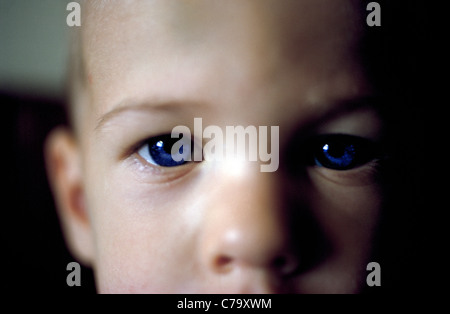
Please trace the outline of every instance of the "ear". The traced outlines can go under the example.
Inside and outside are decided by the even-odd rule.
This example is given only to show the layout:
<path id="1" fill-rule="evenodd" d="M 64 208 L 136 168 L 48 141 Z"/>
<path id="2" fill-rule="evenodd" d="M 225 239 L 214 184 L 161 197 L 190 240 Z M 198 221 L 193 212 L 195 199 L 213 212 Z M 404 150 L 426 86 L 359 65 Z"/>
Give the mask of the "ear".
<path id="1" fill-rule="evenodd" d="M 89 217 L 85 206 L 83 182 L 83 175 L 80 151 L 79 146 L 72 132 L 66 128 L 61 127 L 54 130 L 50 133 L 46 140 L 45 147 L 45 157 L 48 176 L 51 188 L 53 192 L 59 218 L 61 222 L 63 232 L 70 251 L 80 262 L 86 265 L 91 265 L 94 251 L 92 232 Z"/>

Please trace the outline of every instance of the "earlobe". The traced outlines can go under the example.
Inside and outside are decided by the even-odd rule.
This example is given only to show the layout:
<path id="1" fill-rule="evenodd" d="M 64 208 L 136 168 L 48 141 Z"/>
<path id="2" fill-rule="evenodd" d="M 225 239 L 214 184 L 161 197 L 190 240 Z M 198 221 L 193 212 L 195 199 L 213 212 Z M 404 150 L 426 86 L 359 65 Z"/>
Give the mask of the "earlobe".
<path id="1" fill-rule="evenodd" d="M 84 200 L 83 175 L 80 152 L 78 144 L 72 132 L 66 128 L 61 127 L 52 131 L 47 138 L 45 146 L 45 157 L 48 176 L 55 201 L 59 218 L 61 222 L 65 238 L 69 248 L 74 256 L 81 262 L 87 265 L 91 265 L 93 254 L 93 244 L 91 227 Z"/>

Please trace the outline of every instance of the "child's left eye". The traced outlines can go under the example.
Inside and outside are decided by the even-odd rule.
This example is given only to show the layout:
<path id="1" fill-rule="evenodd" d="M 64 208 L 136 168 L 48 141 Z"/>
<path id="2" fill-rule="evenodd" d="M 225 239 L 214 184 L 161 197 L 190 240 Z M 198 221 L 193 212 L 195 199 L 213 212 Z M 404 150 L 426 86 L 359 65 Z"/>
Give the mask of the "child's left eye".
<path id="1" fill-rule="evenodd" d="M 374 143 L 369 140 L 356 136 L 337 134 L 318 136 L 312 144 L 311 151 L 313 155 L 313 163 L 318 166 L 336 170 L 348 170 L 364 164 L 377 157 Z"/>
<path id="2" fill-rule="evenodd" d="M 151 164 L 164 167 L 175 167 L 180 166 L 186 163 L 190 160 L 190 154 L 192 145 L 191 142 L 183 139 L 172 138 L 170 134 L 150 138 L 140 147 L 137 153 L 146 161 Z M 172 149 L 176 143 L 179 148 L 176 156 L 172 155 Z"/>

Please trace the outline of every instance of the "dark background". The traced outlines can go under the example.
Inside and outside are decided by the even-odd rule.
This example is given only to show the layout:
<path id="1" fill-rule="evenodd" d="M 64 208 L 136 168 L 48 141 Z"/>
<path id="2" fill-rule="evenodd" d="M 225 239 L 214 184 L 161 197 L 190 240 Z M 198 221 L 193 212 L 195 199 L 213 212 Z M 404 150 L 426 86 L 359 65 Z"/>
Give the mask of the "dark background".
<path id="1" fill-rule="evenodd" d="M 397 294 L 406 293 L 437 293 L 445 282 L 443 275 L 446 269 L 445 239 L 438 222 L 443 221 L 449 204 L 438 201 L 436 194 L 446 194 L 445 175 L 442 183 L 433 176 L 447 166 L 445 147 L 436 134 L 430 135 L 427 121 L 436 121 L 442 107 L 437 98 L 435 68 L 431 65 L 436 57 L 437 44 L 433 38 L 434 30 L 430 24 L 432 11 L 436 9 L 423 1 L 379 1 L 382 9 L 382 27 L 367 28 L 369 38 L 376 39 L 366 46 L 367 61 L 386 102 L 382 112 L 385 116 L 390 134 L 388 144 L 392 154 L 390 170 L 386 177 L 386 188 L 387 200 L 373 261 L 380 262 L 382 283 L 381 287 L 366 288 L 364 292 Z M 81 287 L 67 287 L 66 282 L 66 265 L 74 260 L 67 250 L 61 232 L 46 176 L 43 158 L 43 144 L 46 136 L 53 127 L 65 122 L 63 88 L 55 93 L 42 92 L 38 89 L 12 88 L 4 78 L 0 82 L 0 95 L 1 115 L 6 132 L 3 136 L 3 163 L 5 187 L 3 188 L 2 241 L 6 245 L 2 251 L 2 285 L 11 292 L 56 293 L 95 293 L 91 270 L 82 267 Z M 7 1 L 1 0 L 0 9 L 6 9 Z M 66 11 L 62 11 L 62 19 L 65 24 Z"/>
<path id="2" fill-rule="evenodd" d="M 3 273 L 2 280 L 3 286 L 14 292 L 28 291 L 35 293 L 85 293 L 95 292 L 91 269 L 82 268 L 81 272 L 81 287 L 67 287 L 66 278 L 69 273 L 66 269 L 67 264 L 75 260 L 67 250 L 62 235 L 46 176 L 44 164 L 43 145 L 46 136 L 51 128 L 65 121 L 65 116 L 60 100 L 45 98 L 38 98 L 34 96 L 10 95 L 3 93 L 0 97 L 7 133 L 4 139 L 6 143 L 3 147 L 4 165 L 7 181 L 3 189 L 4 197 L 2 221 L 5 234 L 1 236 L 7 247 L 3 250 L 2 261 L 7 263 L 2 269 Z"/>

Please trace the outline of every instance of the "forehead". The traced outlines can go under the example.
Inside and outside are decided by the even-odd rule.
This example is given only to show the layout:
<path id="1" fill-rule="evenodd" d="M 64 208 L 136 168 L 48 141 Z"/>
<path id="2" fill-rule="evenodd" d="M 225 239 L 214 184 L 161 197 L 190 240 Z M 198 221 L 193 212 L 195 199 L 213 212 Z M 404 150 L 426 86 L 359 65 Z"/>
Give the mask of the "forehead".
<path id="1" fill-rule="evenodd" d="M 320 75 L 321 64 L 327 64 L 327 71 L 338 72 L 330 66 L 346 63 L 350 60 L 349 49 L 359 37 L 357 9 L 356 2 L 350 0 L 246 1 L 173 1 L 169 0 L 153 1 L 128 1 L 92 1 L 86 2 L 82 41 L 82 46 L 94 100 L 104 107 L 125 97 L 132 92 L 129 88 L 152 91 L 151 85 L 160 91 L 166 87 L 162 82 L 170 81 L 180 88 L 171 91 L 173 97 L 198 83 L 200 76 L 205 80 L 206 73 L 201 69 L 207 69 L 217 80 L 221 73 L 234 76 L 232 80 L 242 78 L 257 85 L 258 80 L 279 77 L 279 73 L 300 69 L 303 75 Z"/>
<path id="2" fill-rule="evenodd" d="M 235 25 L 243 32 L 242 26 L 252 26 L 263 27 L 265 32 L 272 31 L 277 35 L 286 34 L 309 36 L 312 31 L 319 36 L 321 31 L 332 34 L 339 32 L 342 27 L 346 28 L 355 18 L 354 14 L 358 7 L 358 1 L 346 0 L 234 0 L 227 1 L 209 0 L 192 0 L 188 1 L 170 0 L 160 0 L 138 1 L 134 0 L 112 1 L 93 0 L 83 3 L 90 33 L 93 29 L 102 32 L 118 27 L 122 29 L 128 25 L 117 25 L 126 22 L 136 21 L 135 27 L 142 22 L 154 31 L 165 31 L 167 35 L 171 35 L 182 40 L 186 39 L 190 40 L 225 29 L 232 30 Z M 248 28 L 247 31 L 255 31 Z"/>

